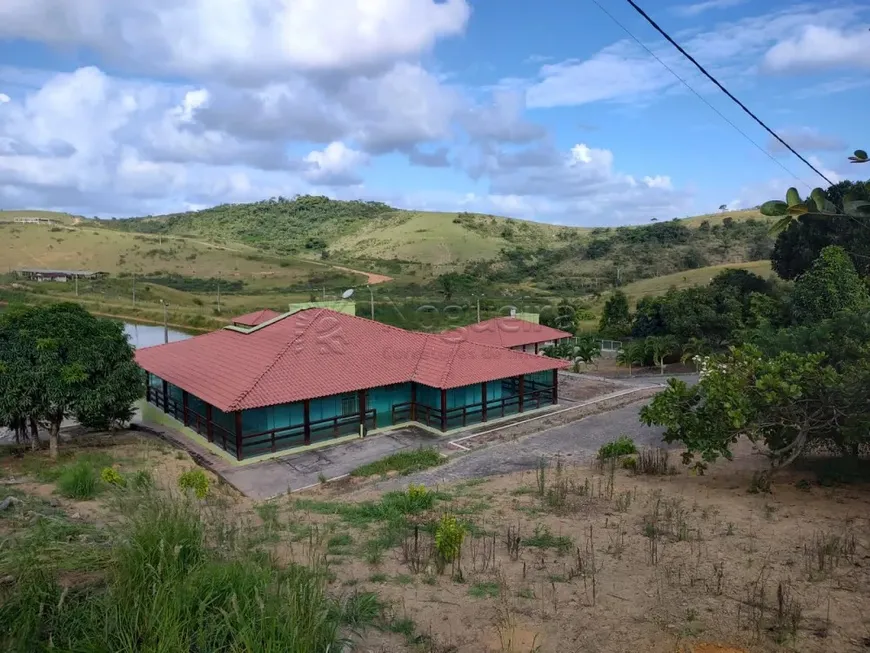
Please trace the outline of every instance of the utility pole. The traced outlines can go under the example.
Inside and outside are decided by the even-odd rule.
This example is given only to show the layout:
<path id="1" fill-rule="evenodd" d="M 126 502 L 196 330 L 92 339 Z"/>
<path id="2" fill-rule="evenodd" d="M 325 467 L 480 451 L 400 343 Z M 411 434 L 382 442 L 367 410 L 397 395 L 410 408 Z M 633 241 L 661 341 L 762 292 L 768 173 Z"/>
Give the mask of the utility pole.
<path id="1" fill-rule="evenodd" d="M 135 281 L 135 277 L 134 275 L 132 282 L 132 299 L 133 307 L 135 307 L 136 303 L 136 290 Z"/>
<path id="2" fill-rule="evenodd" d="M 221 273 L 219 270 L 218 274 L 217 287 L 217 306 L 218 312 L 220 315 L 221 311 L 221 302 L 220 289 Z"/>
<path id="3" fill-rule="evenodd" d="M 168 334 L 167 313 L 167 308 L 168 304 L 162 299 L 160 301 L 163 308 L 163 313 L 164 335 L 164 344 L 168 344 L 169 340 Z"/>
<path id="4" fill-rule="evenodd" d="M 370 293 L 370 315 L 371 321 L 375 319 L 374 305 L 373 292 L 371 287 L 368 283 L 366 287 L 367 287 Z"/>
<path id="5" fill-rule="evenodd" d="M 75 295 L 77 296 L 79 295 L 78 290 L 78 275 L 76 274 L 74 274 L 75 288 Z"/>

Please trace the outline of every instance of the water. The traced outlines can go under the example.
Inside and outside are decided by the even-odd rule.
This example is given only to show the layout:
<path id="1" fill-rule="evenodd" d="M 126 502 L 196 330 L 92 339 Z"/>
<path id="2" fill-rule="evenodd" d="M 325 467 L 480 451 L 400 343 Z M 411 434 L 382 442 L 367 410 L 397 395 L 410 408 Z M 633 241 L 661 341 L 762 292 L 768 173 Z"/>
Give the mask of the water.
<path id="1" fill-rule="evenodd" d="M 164 330 L 162 326 L 145 325 L 130 323 L 124 323 L 124 330 L 134 348 L 143 348 L 164 343 Z M 169 329 L 168 333 L 169 341 L 173 342 L 190 338 L 191 335 L 175 330 Z"/>

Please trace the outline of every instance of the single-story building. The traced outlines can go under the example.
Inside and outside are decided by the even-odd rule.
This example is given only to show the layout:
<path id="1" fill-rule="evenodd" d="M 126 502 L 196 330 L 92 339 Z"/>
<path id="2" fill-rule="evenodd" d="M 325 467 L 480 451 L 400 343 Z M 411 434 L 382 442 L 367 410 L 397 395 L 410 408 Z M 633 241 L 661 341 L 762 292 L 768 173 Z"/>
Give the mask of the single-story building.
<path id="1" fill-rule="evenodd" d="M 136 361 L 148 374 L 148 401 L 239 459 L 414 421 L 443 431 L 554 404 L 558 401 L 558 371 L 566 362 L 435 334 L 414 332 L 323 308 L 311 308 L 278 315 L 249 328 L 235 325 L 182 341 L 136 350 Z"/>
<path id="2" fill-rule="evenodd" d="M 107 274 L 103 272 L 84 270 L 37 269 L 35 268 L 23 268 L 16 270 L 17 276 L 30 280 L 43 281 L 50 281 L 65 282 L 71 279 L 86 279 L 91 280 L 105 277 Z"/>
<path id="3" fill-rule="evenodd" d="M 550 346 L 574 337 L 571 333 L 511 316 L 504 316 L 490 319 L 444 332 L 444 337 L 491 346 L 538 354 L 542 352 L 545 347 Z"/>

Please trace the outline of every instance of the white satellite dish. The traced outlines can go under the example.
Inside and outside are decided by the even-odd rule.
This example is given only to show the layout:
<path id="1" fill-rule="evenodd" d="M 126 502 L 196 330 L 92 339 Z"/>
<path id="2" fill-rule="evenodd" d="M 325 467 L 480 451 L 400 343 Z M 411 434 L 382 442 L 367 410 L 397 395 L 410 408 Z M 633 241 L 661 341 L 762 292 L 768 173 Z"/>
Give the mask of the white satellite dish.
<path id="1" fill-rule="evenodd" d="M 353 296 L 354 292 L 354 288 L 353 290 L 352 288 L 347 290 L 342 293 L 342 298 L 344 299 L 348 299 Z"/>

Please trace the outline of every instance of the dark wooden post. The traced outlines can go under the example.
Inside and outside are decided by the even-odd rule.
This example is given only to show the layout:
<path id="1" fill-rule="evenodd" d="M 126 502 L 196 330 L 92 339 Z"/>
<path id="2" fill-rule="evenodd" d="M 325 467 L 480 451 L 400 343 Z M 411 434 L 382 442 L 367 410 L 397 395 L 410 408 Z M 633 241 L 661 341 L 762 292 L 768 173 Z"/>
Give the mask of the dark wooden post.
<path id="1" fill-rule="evenodd" d="M 487 388 L 487 382 L 483 382 L 481 385 L 481 398 L 482 402 L 481 415 L 482 422 L 487 422 L 487 405 L 488 401 Z"/>
<path id="2" fill-rule="evenodd" d="M 411 395 L 410 418 L 411 421 L 416 421 L 417 417 L 417 386 L 415 382 L 411 382 Z"/>
<path id="3" fill-rule="evenodd" d="M 447 428 L 447 390 L 442 388 L 441 393 L 441 430 L 446 432 Z"/>
<path id="4" fill-rule="evenodd" d="M 304 444 L 306 445 L 310 444 L 311 439 L 310 410 L 310 399 L 303 400 L 303 414 L 304 436 Z"/>
<path id="5" fill-rule="evenodd" d="M 236 448 L 236 456 L 238 460 L 242 460 L 243 456 L 242 435 L 243 430 L 242 423 L 242 411 L 236 411 L 235 414 Z"/>
<path id="6" fill-rule="evenodd" d="M 166 380 L 162 380 L 163 404 L 163 409 L 165 413 L 169 413 L 168 402 L 169 398 L 168 383 Z"/>
<path id="7" fill-rule="evenodd" d="M 525 376 L 521 375 L 517 377 L 518 379 L 518 408 L 519 412 L 524 412 L 524 377 Z"/>
<path id="8" fill-rule="evenodd" d="M 537 355 L 539 352 L 539 344 L 540 343 L 536 342 L 534 344 L 534 353 Z"/>
<path id="9" fill-rule="evenodd" d="M 360 424 L 366 427 L 366 390 L 358 390 L 358 405 L 360 413 Z"/>
<path id="10" fill-rule="evenodd" d="M 557 405 L 558 401 L 558 369 L 554 369 L 552 372 L 553 374 L 552 403 Z"/>
<path id="11" fill-rule="evenodd" d="M 213 432 L 212 409 L 212 405 L 207 403 L 206 406 L 207 437 L 209 442 L 213 442 Z"/>
<path id="12" fill-rule="evenodd" d="M 182 392 L 183 414 L 183 422 L 186 427 L 189 423 L 188 414 L 188 392 L 184 390 Z"/>

